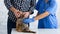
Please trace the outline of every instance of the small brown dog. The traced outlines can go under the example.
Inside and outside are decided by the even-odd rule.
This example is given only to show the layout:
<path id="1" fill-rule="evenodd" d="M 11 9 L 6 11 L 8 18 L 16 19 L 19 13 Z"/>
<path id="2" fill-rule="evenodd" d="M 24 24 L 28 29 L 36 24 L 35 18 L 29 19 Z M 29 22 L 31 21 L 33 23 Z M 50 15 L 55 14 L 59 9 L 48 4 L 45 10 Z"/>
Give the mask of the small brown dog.
<path id="1" fill-rule="evenodd" d="M 34 32 L 29 30 L 29 28 L 27 24 L 23 23 L 24 15 L 21 15 L 18 19 L 17 17 L 16 26 L 16 31 L 21 32 L 25 32 L 32 33 L 36 33 Z"/>

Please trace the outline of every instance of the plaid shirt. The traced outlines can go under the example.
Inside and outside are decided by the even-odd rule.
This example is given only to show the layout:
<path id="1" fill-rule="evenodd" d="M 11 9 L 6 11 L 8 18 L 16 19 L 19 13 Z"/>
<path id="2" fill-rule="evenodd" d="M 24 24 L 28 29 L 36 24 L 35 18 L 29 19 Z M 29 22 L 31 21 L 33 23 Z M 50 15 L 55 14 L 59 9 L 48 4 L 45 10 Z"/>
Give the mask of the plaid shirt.
<path id="1" fill-rule="evenodd" d="M 5 5 L 9 11 L 8 14 L 10 19 L 15 22 L 16 20 L 16 18 L 14 14 L 9 8 L 12 7 L 12 6 L 18 10 L 23 11 L 29 11 L 33 12 L 36 2 L 36 0 L 4 0 Z"/>

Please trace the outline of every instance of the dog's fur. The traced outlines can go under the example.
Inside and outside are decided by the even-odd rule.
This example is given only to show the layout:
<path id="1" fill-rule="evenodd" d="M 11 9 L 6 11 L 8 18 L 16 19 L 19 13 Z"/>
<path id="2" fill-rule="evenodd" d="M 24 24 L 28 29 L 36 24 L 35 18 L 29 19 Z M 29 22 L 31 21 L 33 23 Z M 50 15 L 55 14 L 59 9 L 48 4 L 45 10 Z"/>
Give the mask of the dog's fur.
<path id="1" fill-rule="evenodd" d="M 28 25 L 23 23 L 24 15 L 22 15 L 17 19 L 16 24 L 16 30 L 19 32 L 23 32 L 21 31 L 28 30 L 29 29 Z"/>
<path id="2" fill-rule="evenodd" d="M 23 23 L 24 15 L 22 15 L 17 19 L 16 24 L 16 31 L 21 32 L 25 32 L 32 33 L 36 33 L 34 32 L 29 30 L 29 28 L 27 24 Z"/>

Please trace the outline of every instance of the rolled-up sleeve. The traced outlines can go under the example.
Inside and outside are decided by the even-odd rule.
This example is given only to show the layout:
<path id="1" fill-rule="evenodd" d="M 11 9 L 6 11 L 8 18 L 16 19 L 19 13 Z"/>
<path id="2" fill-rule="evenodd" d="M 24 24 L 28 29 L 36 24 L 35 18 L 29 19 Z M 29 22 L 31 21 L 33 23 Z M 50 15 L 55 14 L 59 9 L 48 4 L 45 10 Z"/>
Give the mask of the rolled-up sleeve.
<path id="1" fill-rule="evenodd" d="M 12 8 L 11 0 L 4 0 L 5 6 L 9 9 L 11 6 Z"/>
<path id="2" fill-rule="evenodd" d="M 51 14 L 53 14 L 57 11 L 55 11 L 57 7 L 56 1 L 55 0 L 51 0 L 50 3 L 49 7 L 45 10 Z"/>
<path id="3" fill-rule="evenodd" d="M 29 5 L 31 5 L 29 11 L 31 11 L 31 14 L 33 14 L 35 8 L 36 0 L 31 0 L 31 4 Z"/>

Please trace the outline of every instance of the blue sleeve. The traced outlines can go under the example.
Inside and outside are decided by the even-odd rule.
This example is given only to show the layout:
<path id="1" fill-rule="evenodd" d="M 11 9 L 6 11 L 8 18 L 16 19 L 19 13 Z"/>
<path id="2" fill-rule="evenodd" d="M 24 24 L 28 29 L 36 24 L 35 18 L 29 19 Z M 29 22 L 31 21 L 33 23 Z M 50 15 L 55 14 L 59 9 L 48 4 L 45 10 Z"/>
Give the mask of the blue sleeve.
<path id="1" fill-rule="evenodd" d="M 38 10 L 40 6 L 38 5 L 40 5 L 40 1 L 39 0 L 36 4 L 35 9 Z"/>
<path id="2" fill-rule="evenodd" d="M 5 5 L 8 9 L 12 6 L 11 1 L 12 0 L 4 0 Z"/>
<path id="3" fill-rule="evenodd" d="M 57 7 L 57 5 L 55 0 L 51 0 L 49 6 L 46 10 L 47 11 L 51 14 L 55 13 L 57 11 L 55 11 Z"/>

